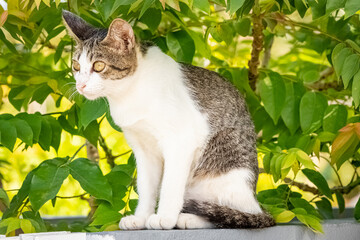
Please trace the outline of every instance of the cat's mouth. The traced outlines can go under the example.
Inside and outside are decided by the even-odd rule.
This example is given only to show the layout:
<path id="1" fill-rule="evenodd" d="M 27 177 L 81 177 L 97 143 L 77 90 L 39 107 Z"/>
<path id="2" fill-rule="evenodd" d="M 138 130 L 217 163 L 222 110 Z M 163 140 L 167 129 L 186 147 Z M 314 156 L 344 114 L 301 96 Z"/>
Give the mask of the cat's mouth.
<path id="1" fill-rule="evenodd" d="M 94 100 L 99 97 L 98 95 L 87 91 L 84 89 L 78 89 L 77 87 L 77 90 L 81 95 L 90 100 Z"/>

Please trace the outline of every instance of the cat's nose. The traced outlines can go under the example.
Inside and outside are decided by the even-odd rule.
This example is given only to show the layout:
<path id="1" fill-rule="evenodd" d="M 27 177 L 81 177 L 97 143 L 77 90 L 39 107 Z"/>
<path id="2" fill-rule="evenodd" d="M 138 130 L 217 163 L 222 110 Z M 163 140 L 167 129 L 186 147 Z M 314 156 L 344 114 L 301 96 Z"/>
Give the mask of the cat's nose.
<path id="1" fill-rule="evenodd" d="M 84 83 L 78 83 L 76 84 L 78 89 L 83 90 L 86 86 L 86 84 Z"/>

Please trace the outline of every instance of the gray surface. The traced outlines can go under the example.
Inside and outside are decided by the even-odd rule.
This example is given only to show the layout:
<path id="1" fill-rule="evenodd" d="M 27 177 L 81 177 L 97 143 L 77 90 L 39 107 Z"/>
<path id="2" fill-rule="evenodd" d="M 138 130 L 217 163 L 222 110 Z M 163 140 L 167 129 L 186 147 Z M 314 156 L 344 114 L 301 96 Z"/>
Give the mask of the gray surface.
<path id="1" fill-rule="evenodd" d="M 132 239 L 140 240 L 144 239 L 149 240 L 185 239 L 194 240 L 213 240 L 217 239 L 226 240 L 244 239 L 249 240 L 267 239 L 286 240 L 306 240 L 310 239 L 323 240 L 360 240 L 360 224 L 352 219 L 337 219 L 333 220 L 326 220 L 323 224 L 324 234 L 315 234 L 305 226 L 295 223 L 291 224 L 278 225 L 274 227 L 262 229 L 211 229 L 189 230 L 152 230 L 130 231 L 121 231 L 97 233 L 87 233 L 87 240 L 101 239 L 101 236 L 108 235 L 113 236 L 113 240 L 128 240 Z"/>

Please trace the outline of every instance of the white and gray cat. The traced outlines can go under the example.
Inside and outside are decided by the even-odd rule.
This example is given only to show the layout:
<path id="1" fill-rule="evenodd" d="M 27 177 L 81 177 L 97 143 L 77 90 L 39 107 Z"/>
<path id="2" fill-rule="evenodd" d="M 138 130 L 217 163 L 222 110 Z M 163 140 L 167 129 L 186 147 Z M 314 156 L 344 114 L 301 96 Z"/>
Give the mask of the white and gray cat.
<path id="1" fill-rule="evenodd" d="M 138 176 L 137 181 L 139 202 L 134 215 L 121 218 L 120 228 L 124 230 L 139 229 L 171 229 L 175 227 L 183 229 L 220 227 L 225 228 L 260 228 L 274 225 L 274 219 L 261 209 L 255 197 L 255 191 L 258 175 L 258 168 L 256 148 L 256 133 L 245 102 L 233 86 L 216 73 L 199 67 L 178 63 L 155 46 L 136 42 L 131 25 L 122 19 L 115 19 L 108 29 L 99 29 L 87 24 L 84 20 L 68 11 L 63 11 L 63 17 L 69 33 L 77 44 L 73 57 L 73 68 L 77 91 L 90 100 L 102 97 L 108 98 L 111 114 L 116 124 L 120 126 L 136 157 Z"/>

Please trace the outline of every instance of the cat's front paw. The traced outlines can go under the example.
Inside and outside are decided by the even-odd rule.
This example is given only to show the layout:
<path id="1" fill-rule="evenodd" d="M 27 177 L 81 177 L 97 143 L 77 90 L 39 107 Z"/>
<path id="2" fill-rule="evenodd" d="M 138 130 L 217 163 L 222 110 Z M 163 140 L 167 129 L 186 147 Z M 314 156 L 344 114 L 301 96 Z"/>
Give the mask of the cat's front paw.
<path id="1" fill-rule="evenodd" d="M 172 229 L 175 227 L 177 220 L 177 215 L 176 217 L 163 215 L 153 214 L 147 219 L 146 224 L 146 228 L 149 229 Z"/>
<path id="2" fill-rule="evenodd" d="M 119 224 L 119 228 L 122 230 L 136 230 L 145 229 L 145 225 L 146 219 L 145 217 L 141 217 L 133 215 L 129 216 L 127 216 L 122 218 Z"/>

